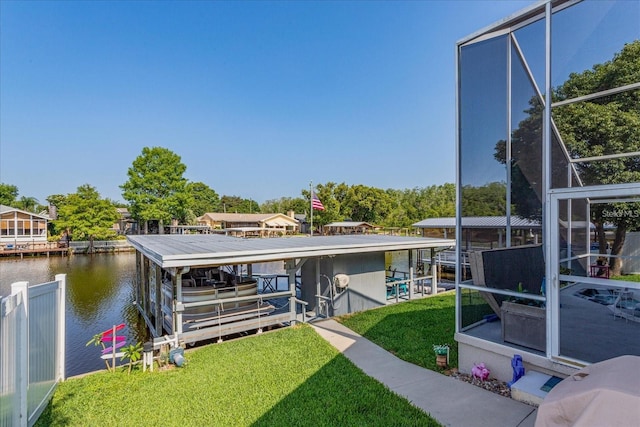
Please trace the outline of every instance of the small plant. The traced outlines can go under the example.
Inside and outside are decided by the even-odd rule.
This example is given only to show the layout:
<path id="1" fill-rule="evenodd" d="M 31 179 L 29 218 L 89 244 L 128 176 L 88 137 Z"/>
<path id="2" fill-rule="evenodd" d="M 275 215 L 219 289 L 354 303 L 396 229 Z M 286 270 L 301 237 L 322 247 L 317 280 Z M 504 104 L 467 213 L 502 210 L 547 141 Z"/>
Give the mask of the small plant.
<path id="1" fill-rule="evenodd" d="M 104 350 L 105 346 L 103 342 L 103 333 L 98 333 L 93 336 L 91 340 L 90 340 L 86 343 L 86 347 L 92 344 L 95 346 L 97 346 L 101 345 Z"/>
<path id="2" fill-rule="evenodd" d="M 544 302 L 523 297 L 508 297 L 506 301 L 514 303 L 520 304 L 537 307 L 544 307 Z M 516 292 L 525 294 L 529 292 L 523 288 L 522 282 L 519 282 L 516 290 Z M 543 296 L 543 289 L 541 286 L 541 293 Z"/>
<path id="3" fill-rule="evenodd" d="M 131 344 L 122 348 L 123 356 L 121 357 L 121 361 L 126 360 L 124 359 L 129 359 L 129 363 L 128 372 L 130 374 L 132 367 L 133 363 L 141 359 L 143 348 L 141 342 L 137 342 L 135 345 Z"/>
<path id="4" fill-rule="evenodd" d="M 433 349 L 436 355 L 447 355 L 449 350 L 449 345 L 447 344 L 444 344 L 440 345 L 433 345 Z"/>

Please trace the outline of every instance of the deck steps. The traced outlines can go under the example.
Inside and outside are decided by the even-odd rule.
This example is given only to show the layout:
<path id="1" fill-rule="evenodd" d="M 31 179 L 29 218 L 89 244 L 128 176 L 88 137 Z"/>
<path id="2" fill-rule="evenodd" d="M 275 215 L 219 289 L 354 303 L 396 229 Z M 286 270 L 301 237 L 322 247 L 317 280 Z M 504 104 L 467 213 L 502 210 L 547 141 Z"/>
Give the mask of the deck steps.
<path id="1" fill-rule="evenodd" d="M 513 399 L 536 407 L 540 405 L 548 393 L 549 392 L 543 390 L 546 383 L 555 377 L 535 371 L 527 371 L 525 375 L 523 376 L 511 386 L 511 396 Z"/>

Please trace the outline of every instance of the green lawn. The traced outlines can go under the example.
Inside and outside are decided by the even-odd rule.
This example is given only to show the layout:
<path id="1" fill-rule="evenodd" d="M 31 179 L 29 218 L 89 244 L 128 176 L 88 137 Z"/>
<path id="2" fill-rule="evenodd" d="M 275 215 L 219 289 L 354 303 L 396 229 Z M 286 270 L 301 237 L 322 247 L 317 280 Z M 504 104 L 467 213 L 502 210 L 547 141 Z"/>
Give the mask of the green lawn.
<path id="1" fill-rule="evenodd" d="M 620 280 L 634 282 L 640 282 L 640 274 L 632 274 L 628 275 L 624 275 L 616 276 L 611 277 L 611 279 L 616 280 Z"/>
<path id="2" fill-rule="evenodd" d="M 126 371 L 93 374 L 61 383 L 48 407 L 38 421 L 37 426 L 84 426 L 88 425 L 111 426 L 138 425 L 191 426 L 439 426 L 436 421 L 365 374 L 314 332 L 311 327 L 304 325 L 243 339 L 210 345 L 186 353 L 186 366 L 163 372 L 143 373 L 138 369 L 127 376 Z M 441 309 L 430 309 L 442 313 L 450 311 L 451 297 L 445 297 Z M 409 322 L 414 317 L 401 311 L 395 314 Z M 407 312 L 421 308 L 412 304 L 399 304 L 407 307 Z M 449 344 L 454 344 L 451 335 L 443 334 Z M 422 321 L 436 318 L 427 315 Z"/>
<path id="3" fill-rule="evenodd" d="M 450 367 L 457 367 L 457 344 L 454 340 L 455 324 L 455 293 L 452 291 L 431 297 L 391 305 L 350 315 L 341 316 L 337 320 L 341 323 L 404 360 L 435 371 L 442 371 L 436 365 L 433 344 L 448 344 L 450 348 Z"/>

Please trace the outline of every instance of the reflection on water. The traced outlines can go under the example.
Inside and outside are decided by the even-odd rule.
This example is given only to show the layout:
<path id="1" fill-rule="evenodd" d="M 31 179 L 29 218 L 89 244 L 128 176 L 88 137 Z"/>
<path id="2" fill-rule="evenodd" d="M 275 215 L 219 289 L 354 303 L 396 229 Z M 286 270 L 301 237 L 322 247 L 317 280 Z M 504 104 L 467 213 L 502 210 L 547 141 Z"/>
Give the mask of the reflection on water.
<path id="1" fill-rule="evenodd" d="M 147 332 L 133 304 L 134 297 L 133 280 L 135 276 L 135 256 L 131 253 L 125 254 L 104 254 L 89 256 L 82 255 L 67 257 L 8 259 L 0 260 L 0 295 L 6 295 L 10 293 L 12 283 L 19 281 L 28 281 L 31 285 L 53 281 L 56 274 L 67 274 L 66 323 L 66 367 L 67 377 L 105 368 L 104 362 L 100 358 L 100 348 L 85 345 L 94 335 L 109 328 L 115 324 L 126 323 L 128 327 L 123 331 L 131 342 L 147 340 Z"/>
<path id="2" fill-rule="evenodd" d="M 135 254 L 131 253 L 111 254 L 79 255 L 64 257 L 12 259 L 0 259 L 0 296 L 10 295 L 12 282 L 27 281 L 31 284 L 39 284 L 54 280 L 56 274 L 67 274 L 66 317 L 66 372 L 68 377 L 105 368 L 105 364 L 100 358 L 100 349 L 92 346 L 87 347 L 86 343 L 96 334 L 124 322 L 128 327 L 122 332 L 128 336 L 128 342 L 143 342 L 149 338 L 145 324 L 134 305 Z M 285 274 L 283 261 L 253 265 L 253 272 L 260 274 Z M 395 253 L 387 260 L 387 264 L 400 271 L 408 271 L 408 258 L 406 250 Z"/>
<path id="3" fill-rule="evenodd" d="M 67 274 L 66 317 L 66 372 L 68 377 L 105 368 L 105 364 L 100 358 L 100 349 L 93 346 L 86 347 L 86 343 L 96 334 L 124 322 L 128 327 L 122 332 L 128 336 L 128 342 L 143 342 L 150 338 L 145 324 L 133 303 L 135 295 L 133 283 L 135 276 L 135 257 L 133 253 L 123 254 L 96 254 L 92 256 L 80 255 L 65 257 L 10 259 L 0 259 L 0 295 L 5 296 L 11 293 L 11 284 L 20 281 L 27 281 L 31 284 L 39 284 L 54 280 L 56 274 Z M 284 274 L 283 262 L 272 262 L 253 266 L 253 272 L 258 273 Z"/>

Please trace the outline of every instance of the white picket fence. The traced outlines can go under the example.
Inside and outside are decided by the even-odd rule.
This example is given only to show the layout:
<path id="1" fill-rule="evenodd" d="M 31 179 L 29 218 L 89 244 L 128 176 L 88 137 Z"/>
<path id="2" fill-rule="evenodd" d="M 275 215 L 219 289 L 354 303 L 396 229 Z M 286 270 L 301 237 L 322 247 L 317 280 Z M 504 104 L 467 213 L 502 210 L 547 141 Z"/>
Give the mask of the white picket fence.
<path id="1" fill-rule="evenodd" d="M 32 286 L 25 282 L 12 283 L 12 294 L 0 299 L 0 427 L 17 426 L 32 426 L 46 407 L 58 383 L 65 379 L 65 308 L 66 274 L 55 275 L 55 281 Z"/>

